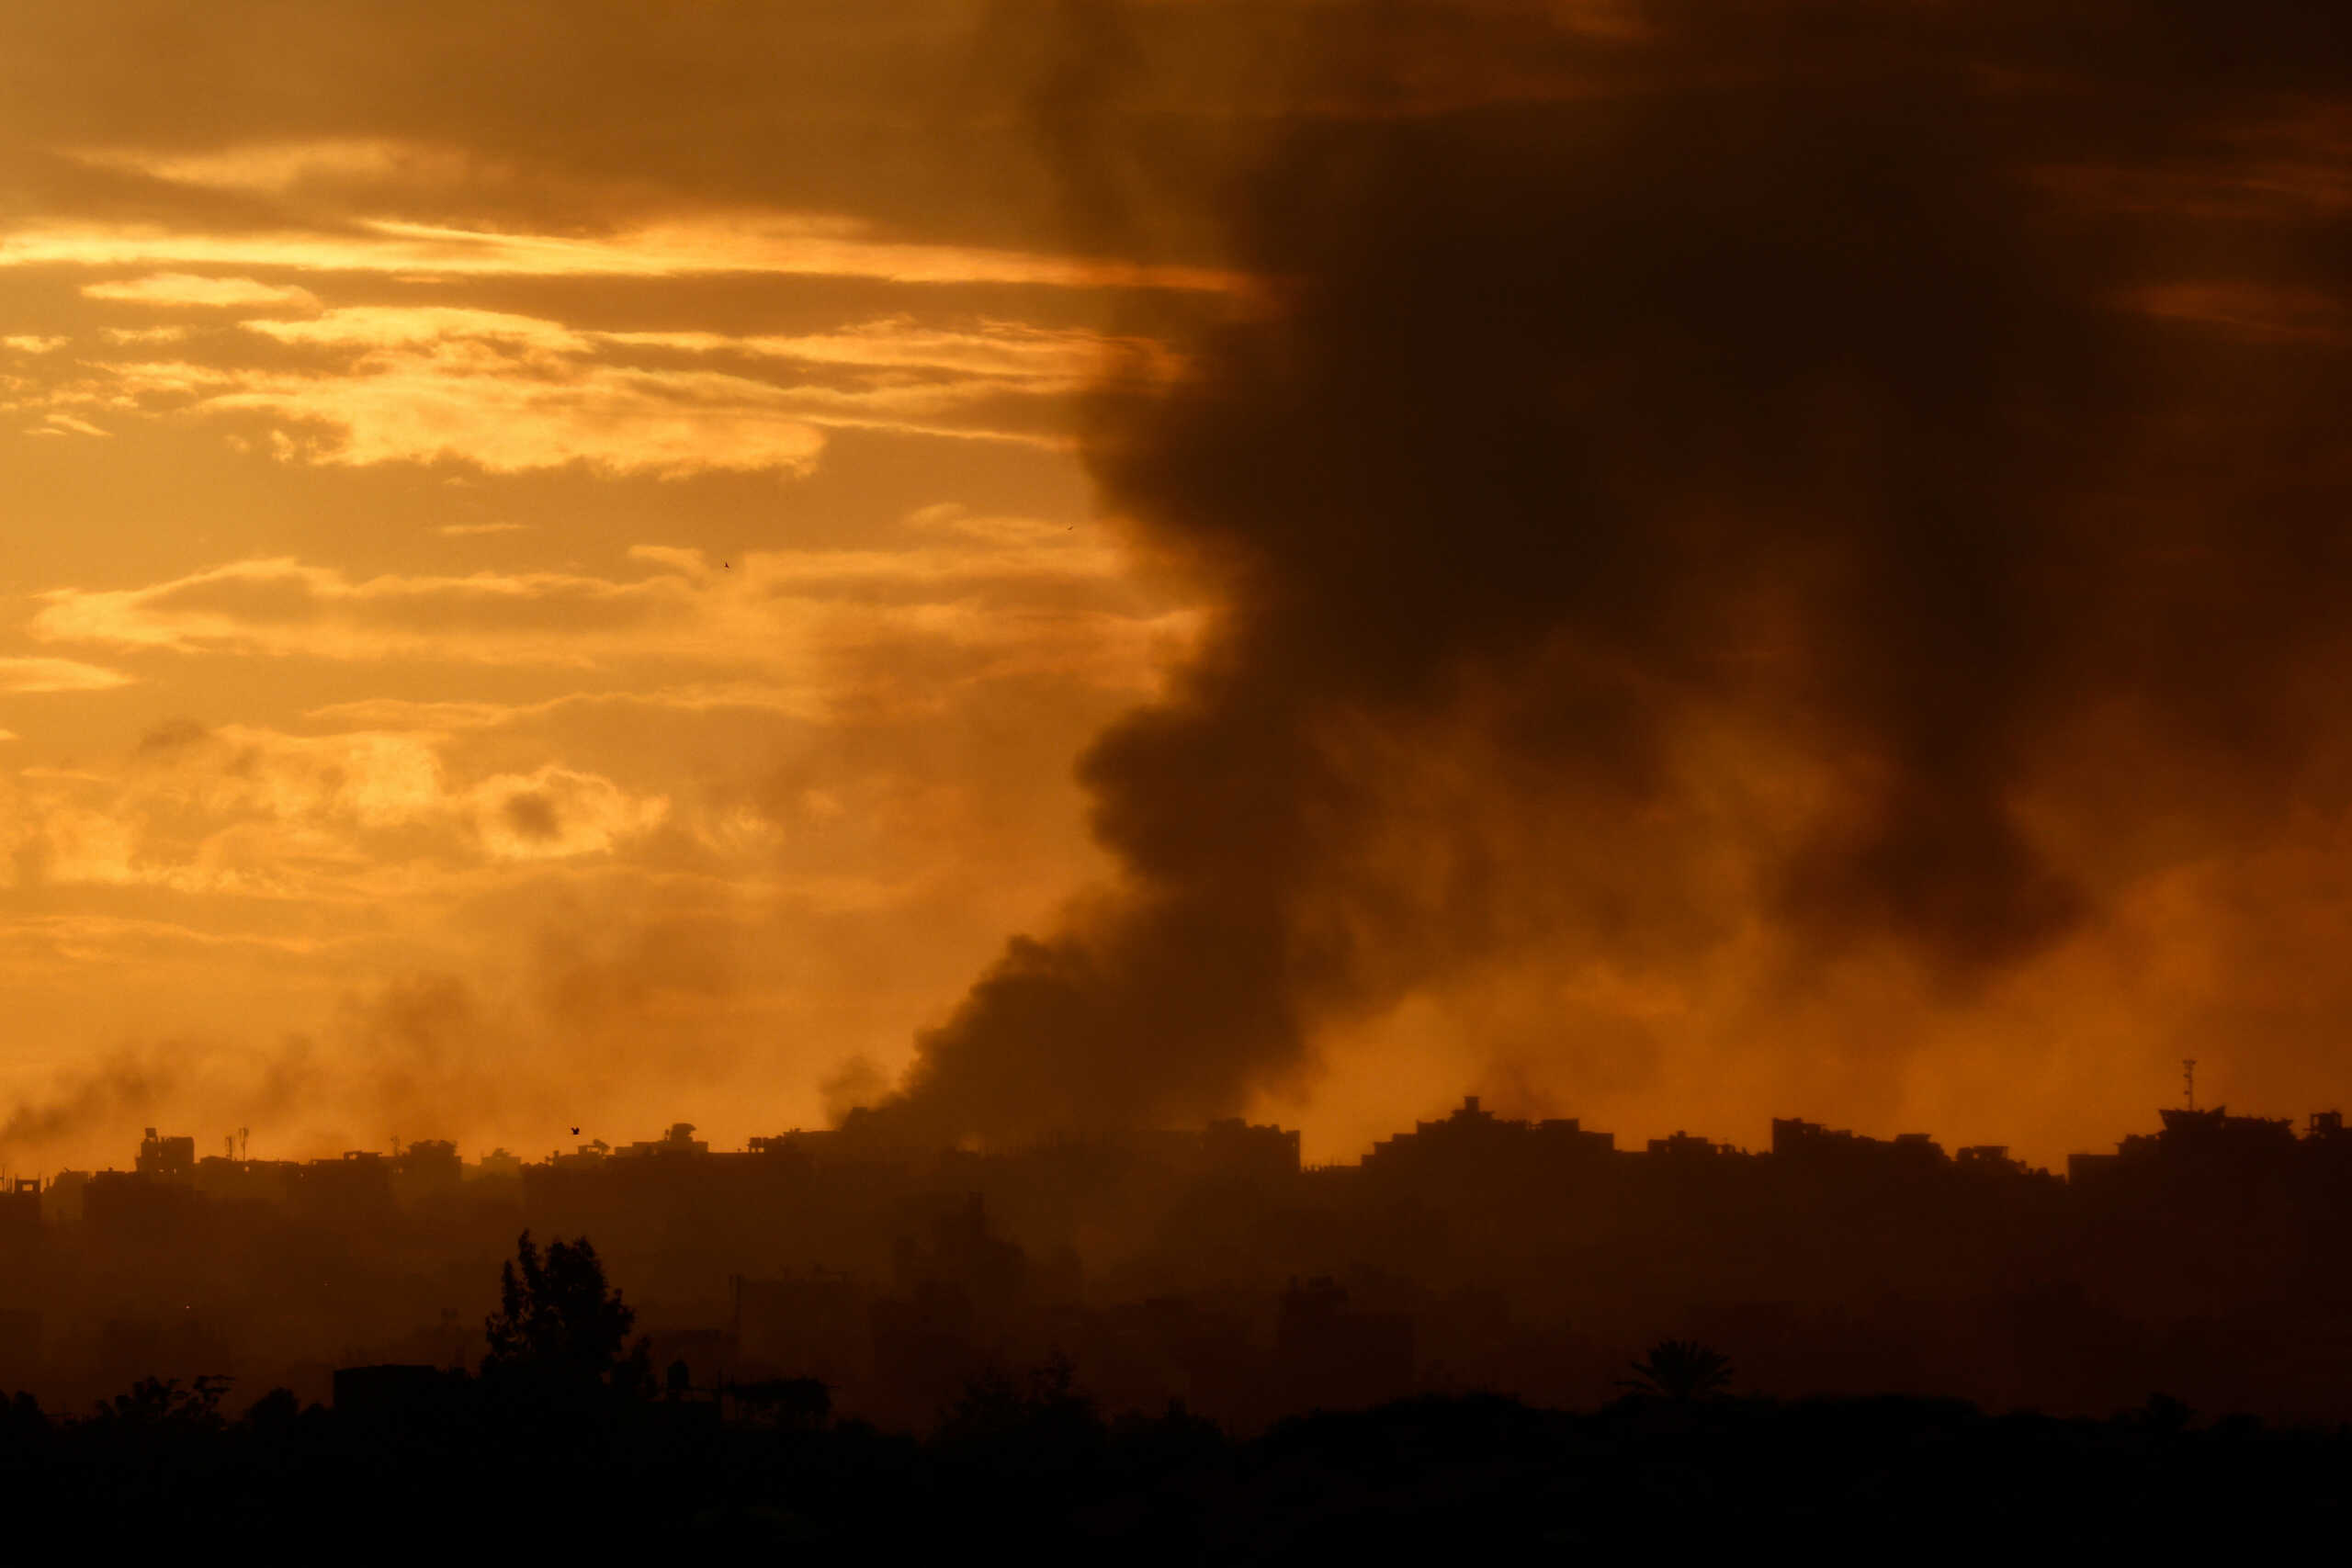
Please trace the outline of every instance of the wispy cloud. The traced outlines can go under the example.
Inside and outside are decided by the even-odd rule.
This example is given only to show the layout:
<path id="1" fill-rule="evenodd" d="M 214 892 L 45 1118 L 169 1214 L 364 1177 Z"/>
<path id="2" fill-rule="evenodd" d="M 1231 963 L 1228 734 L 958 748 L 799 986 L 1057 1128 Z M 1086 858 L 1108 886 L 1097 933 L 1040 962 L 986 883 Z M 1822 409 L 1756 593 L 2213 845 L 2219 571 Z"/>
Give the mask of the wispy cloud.
<path id="1" fill-rule="evenodd" d="M 110 437 L 110 432 L 81 417 L 60 411 L 51 411 L 44 415 L 40 424 L 27 428 L 26 434 L 49 436 L 75 435 L 94 437 Z"/>
<path id="2" fill-rule="evenodd" d="M 106 690 L 132 683 L 134 678 L 119 671 L 67 659 L 40 657 L 0 657 L 0 694 L 41 694 Z"/>
<path id="3" fill-rule="evenodd" d="M 39 640 L 192 651 L 217 649 L 350 660 L 437 652 L 442 658 L 570 663 L 659 637 L 655 628 L 680 621 L 693 593 L 682 579 L 652 577 L 629 581 L 550 572 L 448 577 L 394 575 L 355 581 L 337 570 L 287 558 L 245 560 L 137 589 L 48 591 L 28 630 Z"/>
<path id="4" fill-rule="evenodd" d="M 97 282 L 85 285 L 81 291 L 85 297 L 103 301 L 175 308 L 245 308 L 250 307 L 317 309 L 319 300 L 306 289 L 298 287 L 266 284 L 249 277 L 164 273 L 131 279 Z"/>
<path id="5" fill-rule="evenodd" d="M 100 147 L 76 149 L 72 155 L 79 162 L 95 167 L 131 172 L 168 183 L 205 189 L 280 195 L 309 185 L 400 182 L 446 186 L 482 164 L 482 158 L 460 149 L 385 138 L 334 137 L 310 140 L 267 141 L 200 151 Z"/>
<path id="6" fill-rule="evenodd" d="M 650 662 L 707 673 L 704 681 L 665 680 L 651 700 L 670 705 L 751 705 L 823 718 L 842 705 L 937 703 L 953 688 L 1009 676 L 1047 674 L 1117 690 L 1149 689 L 1169 659 L 1198 631 L 1195 612 L 1138 609 L 1117 592 L 1125 562 L 1112 546 L 1061 529 L 1014 533 L 1001 520 L 1002 537 L 922 536 L 903 549 L 807 549 L 748 552 L 721 566 L 699 551 L 641 547 L 630 553 L 648 570 L 633 579 L 568 572 L 483 572 L 462 576 L 391 574 L 362 579 L 292 558 L 251 559 L 138 588 L 49 590 L 28 628 L 41 642 L 345 661 L 409 659 L 516 667 L 611 669 Z"/>
<path id="7" fill-rule="evenodd" d="M 379 218 L 336 231 L 296 230 L 240 233 L 205 232 L 137 224 L 84 223 L 35 224 L 0 235 L 0 266 L 46 265 L 198 267 L 452 276 L 662 277 L 749 274 L 864 277 L 901 284 L 1004 284 L 1070 288 L 1136 288 L 1246 293 L 1247 280 L 1227 271 L 876 239 L 859 220 L 840 217 L 750 212 L 672 220 L 598 238 L 473 230 Z"/>
<path id="8" fill-rule="evenodd" d="M 528 703 L 411 699 L 379 697 L 326 705 L 305 712 L 305 719 L 332 726 L 446 733 L 494 729 L 545 719 L 567 710 L 603 708 L 662 709 L 678 713 L 705 714 L 731 710 L 807 717 L 821 717 L 821 707 L 807 690 L 752 679 L 670 684 L 643 688 L 575 691 Z"/>
<path id="9" fill-rule="evenodd" d="M 503 474 L 580 465 L 601 471 L 675 477 L 710 469 L 802 471 L 817 462 L 831 429 L 855 428 L 1062 447 L 1069 443 L 1059 404 L 1113 360 L 1152 376 L 1170 370 L 1151 344 L 993 321 L 925 325 L 902 316 L 854 324 L 831 333 L 777 336 L 598 332 L 540 317 L 452 306 L 347 306 L 300 320 L 245 321 L 247 332 L 295 349 L 343 352 L 341 363 L 261 367 L 237 360 L 84 361 L 74 379 L 17 396 L 14 407 L 49 409 L 80 422 L 92 411 L 261 417 L 278 427 L 265 435 L 278 457 L 331 466 L 459 462 Z"/>
<path id="10" fill-rule="evenodd" d="M 920 369 L 1035 382 L 1073 389 L 1104 374 L 1114 361 L 1141 371 L 1167 376 L 1178 367 L 1166 345 L 1141 339 L 1110 338 L 1086 330 L 1042 328 L 1023 323 L 986 319 L 958 329 L 927 324 L 903 315 L 850 325 L 827 333 L 736 336 L 709 333 L 610 333 L 595 334 L 605 342 L 713 354 L 729 354 L 868 369 Z"/>
<path id="11" fill-rule="evenodd" d="M 390 462 L 464 462 L 492 472 L 513 473 L 579 464 L 604 471 L 679 476 L 709 469 L 798 471 L 813 466 L 825 446 L 825 432 L 790 390 L 737 377 L 643 371 L 505 353 L 486 346 L 475 353 L 384 351 L 348 373 L 240 372 L 197 403 L 200 412 L 250 412 L 319 429 L 321 436 L 278 442 L 280 454 L 322 464 L 360 467 Z"/>

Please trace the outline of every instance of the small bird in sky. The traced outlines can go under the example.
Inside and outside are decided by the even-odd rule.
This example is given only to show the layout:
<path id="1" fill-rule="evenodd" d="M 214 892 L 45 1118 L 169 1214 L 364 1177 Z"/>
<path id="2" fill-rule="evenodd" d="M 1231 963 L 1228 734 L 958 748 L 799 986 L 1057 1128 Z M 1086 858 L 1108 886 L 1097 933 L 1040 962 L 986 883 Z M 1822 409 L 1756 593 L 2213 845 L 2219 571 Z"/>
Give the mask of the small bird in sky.
<path id="1" fill-rule="evenodd" d="M 571 1126 L 571 1135 L 578 1135 L 581 1130 L 578 1126 Z"/>

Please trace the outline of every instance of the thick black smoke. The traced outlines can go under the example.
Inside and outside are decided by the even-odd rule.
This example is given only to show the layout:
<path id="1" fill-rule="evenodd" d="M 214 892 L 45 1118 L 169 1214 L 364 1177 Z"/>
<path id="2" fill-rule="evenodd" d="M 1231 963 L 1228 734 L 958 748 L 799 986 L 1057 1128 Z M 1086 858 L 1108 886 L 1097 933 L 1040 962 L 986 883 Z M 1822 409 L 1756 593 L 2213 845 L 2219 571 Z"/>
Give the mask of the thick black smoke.
<path id="1" fill-rule="evenodd" d="M 879 1118 L 939 1135 L 1014 1140 L 1069 1126 L 1194 1121 L 1304 1070 L 1317 1026 L 1386 1002 L 1493 937 L 1501 884 L 1564 879 L 1564 942 L 1656 940 L 1609 890 L 1495 852 L 1487 820 L 1556 805 L 1593 841 L 1633 831 L 1670 793 L 1675 739 L 1703 716 L 1730 716 L 1810 761 L 1832 795 L 1787 825 L 1750 914 L 1782 933 L 1794 973 L 1866 943 L 1893 949 L 1952 997 L 2098 917 L 2109 863 L 2153 852 L 2132 825 L 2186 810 L 2206 825 L 2217 787 L 2264 802 L 2306 773 L 2308 730 L 2344 709 L 2315 673 L 2343 671 L 2346 468 L 2330 434 L 2342 339 L 2205 308 L 2216 279 L 2259 304 L 2333 276 L 2343 226 L 2261 179 L 2263 152 L 2351 86 L 2334 29 L 2303 8 L 1657 6 L 1607 37 L 1553 28 L 1536 8 L 1467 5 L 1355 12 L 1254 167 L 1226 188 L 1229 257 L 1267 280 L 1271 306 L 1197 331 L 1188 378 L 1145 406 L 1104 396 L 1089 451 L 1107 507 L 1219 604 L 1215 628 L 1166 698 L 1118 722 L 1080 764 L 1121 876 L 1048 940 L 1018 939 L 940 1030 Z M 2049 854 L 2019 807 L 2064 757 L 2068 799 L 2112 791 L 2113 854 L 2089 867 Z M 1422 745 L 1474 748 L 1483 770 L 1434 810 L 1373 761 Z M 1367 873 L 1399 831 L 1450 844 L 1420 881 Z M 2079 742 L 2101 725 L 2136 739 L 2106 767 Z"/>

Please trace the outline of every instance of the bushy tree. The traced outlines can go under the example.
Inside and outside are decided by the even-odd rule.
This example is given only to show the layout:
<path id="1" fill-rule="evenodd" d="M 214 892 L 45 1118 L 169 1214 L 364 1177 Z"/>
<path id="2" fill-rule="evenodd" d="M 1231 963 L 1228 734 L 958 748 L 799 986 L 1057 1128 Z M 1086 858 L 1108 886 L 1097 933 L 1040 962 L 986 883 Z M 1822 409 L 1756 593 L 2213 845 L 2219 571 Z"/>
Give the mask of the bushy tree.
<path id="1" fill-rule="evenodd" d="M 21 1458 L 47 1450 L 53 1440 L 53 1427 L 32 1393 L 18 1391 L 13 1397 L 0 1396 L 0 1457 Z"/>
<path id="2" fill-rule="evenodd" d="M 486 1320 L 485 1377 L 526 1381 L 547 1386 L 608 1386 L 622 1392 L 642 1392 L 651 1380 L 643 1340 L 631 1352 L 627 1342 L 636 1316 L 616 1291 L 608 1286 L 601 1261 L 588 1238 L 553 1240 L 542 1255 L 526 1229 L 518 1239 L 516 1258 L 502 1267 L 500 1308 Z"/>
<path id="3" fill-rule="evenodd" d="M 1000 1369 L 989 1370 L 968 1382 L 961 1397 L 944 1413 L 937 1437 L 946 1449 L 1001 1472 L 1072 1478 L 1088 1471 L 1099 1459 L 1108 1433 L 1091 1400 L 1078 1390 L 1072 1363 L 1057 1351 L 1026 1375 L 1025 1388 Z"/>

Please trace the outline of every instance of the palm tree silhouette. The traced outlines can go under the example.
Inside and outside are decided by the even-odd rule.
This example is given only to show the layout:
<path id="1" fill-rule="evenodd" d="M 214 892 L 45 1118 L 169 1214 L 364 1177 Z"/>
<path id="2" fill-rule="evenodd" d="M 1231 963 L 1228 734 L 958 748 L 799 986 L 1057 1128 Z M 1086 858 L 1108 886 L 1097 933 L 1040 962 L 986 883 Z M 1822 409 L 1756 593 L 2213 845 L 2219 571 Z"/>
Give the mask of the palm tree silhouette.
<path id="1" fill-rule="evenodd" d="M 1631 1363 L 1632 1378 L 1617 1380 L 1619 1386 L 1679 1402 L 1687 1402 L 1718 1393 L 1729 1383 L 1734 1370 L 1727 1356 L 1693 1340 L 1668 1339 L 1650 1348 L 1644 1359 Z"/>

